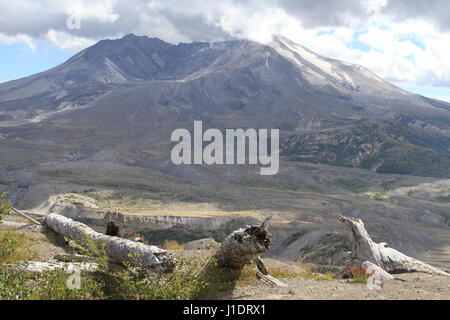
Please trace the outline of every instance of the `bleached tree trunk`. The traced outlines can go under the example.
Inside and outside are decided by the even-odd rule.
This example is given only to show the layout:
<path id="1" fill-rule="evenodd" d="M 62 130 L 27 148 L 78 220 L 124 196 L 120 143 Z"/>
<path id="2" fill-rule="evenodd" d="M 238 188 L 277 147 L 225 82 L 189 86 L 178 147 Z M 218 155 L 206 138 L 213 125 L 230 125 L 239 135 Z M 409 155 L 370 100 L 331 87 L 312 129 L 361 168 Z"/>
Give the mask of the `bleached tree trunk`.
<path id="1" fill-rule="evenodd" d="M 390 247 L 385 243 L 375 243 L 370 237 L 365 228 L 362 220 L 340 216 L 339 219 L 352 231 L 352 249 L 350 265 L 360 265 L 365 269 L 370 266 L 375 269 L 374 265 L 389 273 L 393 274 L 400 273 L 419 272 L 431 274 L 436 274 L 450 276 L 450 274 L 410 257 Z"/>
<path id="2" fill-rule="evenodd" d="M 94 263 L 84 263 L 72 262 L 68 263 L 64 262 L 40 262 L 30 261 L 22 263 L 15 265 L 9 265 L 19 269 L 25 271 L 36 273 L 43 273 L 48 271 L 61 270 L 69 272 L 75 270 L 93 272 L 98 269 L 98 264 Z"/>
<path id="3" fill-rule="evenodd" d="M 10 209 L 17 214 L 18 214 L 32 222 L 37 225 L 41 225 L 41 223 L 36 220 L 28 215 L 18 210 L 13 207 Z"/>
<path id="4" fill-rule="evenodd" d="M 86 225 L 55 213 L 51 213 L 43 219 L 42 223 L 57 233 L 90 248 L 95 245 L 97 249 L 104 250 L 109 257 L 116 263 L 122 263 L 126 262 L 136 266 L 140 266 L 155 272 L 169 272 L 175 270 L 175 260 L 167 255 L 166 251 L 155 246 L 146 245 L 142 243 L 136 242 L 129 240 L 102 234 L 95 231 Z"/>
<path id="5" fill-rule="evenodd" d="M 272 237 L 271 233 L 269 231 L 270 219 L 266 219 L 262 224 L 253 226 L 247 226 L 231 233 L 223 242 L 217 253 L 218 264 L 221 266 L 225 266 L 238 269 L 242 268 L 245 265 L 250 263 L 256 259 L 263 253 L 269 249 L 271 243 Z"/>
<path id="6" fill-rule="evenodd" d="M 3 221 L 1 222 L 0 223 L 0 227 L 7 229 L 16 229 L 33 228 L 38 228 L 40 227 L 34 224 L 24 223 L 12 221 Z"/>

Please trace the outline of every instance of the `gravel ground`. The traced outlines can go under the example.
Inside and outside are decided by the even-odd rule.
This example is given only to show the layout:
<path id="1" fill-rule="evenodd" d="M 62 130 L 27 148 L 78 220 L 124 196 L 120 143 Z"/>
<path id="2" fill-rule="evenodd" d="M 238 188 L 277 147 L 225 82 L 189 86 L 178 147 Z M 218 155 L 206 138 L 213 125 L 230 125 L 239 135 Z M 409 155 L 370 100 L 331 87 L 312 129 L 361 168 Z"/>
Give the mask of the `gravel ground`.
<path id="1" fill-rule="evenodd" d="M 411 274 L 396 275 L 397 280 L 393 280 L 385 282 L 381 289 L 370 289 L 364 284 L 352 283 L 346 280 L 326 281 L 319 281 L 301 278 L 285 279 L 283 281 L 288 284 L 288 288 L 276 288 L 263 284 L 236 288 L 230 293 L 223 294 L 212 298 L 217 299 L 228 299 L 245 300 L 249 299 L 264 300 L 450 300 L 450 277 L 430 275 L 426 274 L 411 273 Z"/>

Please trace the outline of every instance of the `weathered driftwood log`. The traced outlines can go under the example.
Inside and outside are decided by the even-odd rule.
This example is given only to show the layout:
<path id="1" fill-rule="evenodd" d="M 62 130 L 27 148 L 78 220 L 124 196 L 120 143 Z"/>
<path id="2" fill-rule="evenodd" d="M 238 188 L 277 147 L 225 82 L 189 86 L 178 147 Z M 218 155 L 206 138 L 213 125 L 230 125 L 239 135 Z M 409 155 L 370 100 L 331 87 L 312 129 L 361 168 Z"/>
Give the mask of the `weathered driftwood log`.
<path id="1" fill-rule="evenodd" d="M 175 269 L 176 263 L 174 259 L 166 254 L 166 251 L 155 246 L 147 245 L 129 240 L 102 234 L 95 231 L 86 225 L 55 213 L 51 213 L 43 219 L 43 224 L 59 234 L 75 241 L 84 246 L 92 248 L 93 244 L 98 249 L 104 250 L 109 257 L 116 263 L 122 263 L 126 262 L 136 266 L 140 266 L 155 272 L 169 272 Z"/>
<path id="2" fill-rule="evenodd" d="M 280 280 L 277 279 L 268 274 L 264 274 L 260 271 L 257 271 L 257 276 L 261 281 L 265 282 L 265 283 L 275 287 L 288 287 L 288 285 Z"/>
<path id="3" fill-rule="evenodd" d="M 352 231 L 352 250 L 350 260 L 350 265 L 360 265 L 365 269 L 371 266 L 374 268 L 372 264 L 391 274 L 401 273 L 418 272 L 433 274 L 437 274 L 450 276 L 449 274 L 422 262 L 412 258 L 390 247 L 385 243 L 375 243 L 370 237 L 365 228 L 362 220 L 340 216 L 339 219 Z"/>
<path id="4" fill-rule="evenodd" d="M 220 247 L 217 254 L 218 263 L 219 265 L 239 269 L 255 260 L 257 258 L 263 253 L 269 249 L 271 242 L 272 236 L 269 230 L 270 222 L 270 218 L 267 218 L 262 224 L 253 226 L 247 226 L 231 233 L 224 241 Z"/>
<path id="5" fill-rule="evenodd" d="M 10 209 L 17 214 L 18 214 L 32 222 L 37 225 L 41 225 L 41 223 L 36 220 L 28 215 L 20 211 L 13 207 Z"/>
<path id="6" fill-rule="evenodd" d="M 34 224 L 24 223 L 12 221 L 1 221 L 0 224 L 1 227 L 7 229 L 17 229 L 34 228 L 40 228 L 40 227 Z"/>
<path id="7" fill-rule="evenodd" d="M 270 285 L 278 287 L 286 287 L 288 285 L 270 275 L 268 269 L 260 258 L 260 255 L 269 249 L 272 240 L 272 236 L 269 230 L 270 224 L 270 218 L 267 218 L 262 224 L 253 226 L 247 226 L 231 233 L 225 240 L 220 247 L 216 256 L 217 257 L 219 266 L 224 266 L 239 269 L 252 262 L 255 262 L 257 269 L 257 277 L 261 280 Z"/>
<path id="8" fill-rule="evenodd" d="M 264 275 L 269 275 L 269 271 L 267 267 L 264 263 L 259 256 L 254 260 L 254 261 L 259 272 Z"/>
<path id="9" fill-rule="evenodd" d="M 71 263 L 61 262 L 41 262 L 30 261 L 22 263 L 15 265 L 9 265 L 19 269 L 25 271 L 36 273 L 43 273 L 49 271 L 59 270 L 68 271 L 73 271 L 75 270 L 93 272 L 98 269 L 98 264 L 94 263 L 79 263 L 75 262 Z"/>
<path id="10" fill-rule="evenodd" d="M 84 255 L 76 254 L 56 254 L 52 259 L 61 262 L 69 262 L 86 263 L 90 262 L 94 263 L 95 261 L 95 257 L 88 256 Z"/>

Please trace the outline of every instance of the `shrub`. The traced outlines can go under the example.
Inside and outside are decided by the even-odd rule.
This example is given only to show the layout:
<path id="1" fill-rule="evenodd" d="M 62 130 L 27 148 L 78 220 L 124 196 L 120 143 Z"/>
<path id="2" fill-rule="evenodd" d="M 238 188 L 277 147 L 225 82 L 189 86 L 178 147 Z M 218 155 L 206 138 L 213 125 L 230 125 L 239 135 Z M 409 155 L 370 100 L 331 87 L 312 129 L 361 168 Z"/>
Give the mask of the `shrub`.
<path id="1" fill-rule="evenodd" d="M 33 278 L 31 274 L 9 267 L 7 267 L 0 265 L 0 300 L 21 300 L 25 299 L 30 296 L 33 290 L 34 286 L 29 285 Z"/>
<path id="2" fill-rule="evenodd" d="M 383 201 L 383 200 L 389 193 L 389 191 L 387 190 L 383 190 L 385 191 L 375 193 L 373 197 L 374 200 L 379 201 Z"/>
<path id="3" fill-rule="evenodd" d="M 35 289 L 29 295 L 26 299 L 39 300 L 95 300 L 104 298 L 103 295 L 103 285 L 100 280 L 99 282 L 95 273 L 81 272 L 81 285 L 79 289 L 70 289 L 67 284 L 70 275 L 64 270 L 60 269 L 58 270 L 50 271 L 46 272 L 41 275 L 34 276 L 33 279 Z"/>
<path id="4" fill-rule="evenodd" d="M 200 277 L 203 282 L 202 290 L 198 294 L 199 297 L 210 297 L 218 293 L 230 290 L 236 287 L 246 285 L 251 285 L 257 283 L 256 266 L 252 264 L 245 265 L 242 269 L 236 269 L 227 267 L 219 266 L 218 261 L 216 257 L 212 257 L 206 266 L 201 270 Z"/>
<path id="5" fill-rule="evenodd" d="M 63 270 L 58 270 L 50 271 L 40 274 L 36 274 L 11 267 L 0 266 L 0 300 L 74 300 L 87 299 L 91 300 L 104 298 L 102 290 L 102 283 L 98 281 L 93 274 L 82 273 L 81 289 L 70 289 L 67 285 L 67 281 L 70 275 Z"/>
<path id="6" fill-rule="evenodd" d="M 187 258 L 179 259 L 176 270 L 169 273 L 150 273 L 146 270 L 142 268 L 129 265 L 126 266 L 126 270 L 111 274 L 107 282 L 106 280 L 104 289 L 108 296 L 114 299 L 139 300 L 188 300 L 198 298 L 206 285 L 206 281 L 201 271 L 199 259 L 193 258 Z"/>
<path id="7" fill-rule="evenodd" d="M 31 251 L 29 248 L 31 244 L 31 240 L 25 236 L 20 234 L 15 233 L 10 231 L 0 230 L 0 265 L 7 263 L 12 263 L 22 261 L 32 260 L 35 256 L 35 252 Z"/>
<path id="8" fill-rule="evenodd" d="M 359 265 L 355 265 L 353 266 L 352 266 L 349 272 L 350 277 L 357 283 L 359 283 L 366 284 L 368 279 L 372 274 L 373 273 L 368 273 L 364 268 Z"/>

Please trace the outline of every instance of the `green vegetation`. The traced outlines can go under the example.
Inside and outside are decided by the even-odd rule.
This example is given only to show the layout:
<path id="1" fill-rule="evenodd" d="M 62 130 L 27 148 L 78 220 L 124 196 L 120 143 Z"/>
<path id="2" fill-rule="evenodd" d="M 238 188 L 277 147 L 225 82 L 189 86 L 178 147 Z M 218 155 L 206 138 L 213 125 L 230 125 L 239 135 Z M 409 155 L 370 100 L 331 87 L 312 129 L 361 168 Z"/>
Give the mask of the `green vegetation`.
<path id="1" fill-rule="evenodd" d="M 450 213 L 446 212 L 441 212 L 443 213 L 440 213 L 442 217 L 444 223 L 448 225 L 449 227 L 450 225 Z"/>
<path id="2" fill-rule="evenodd" d="M 450 202 L 450 194 L 445 196 L 441 196 L 435 199 L 438 201 L 441 202 Z"/>
<path id="3" fill-rule="evenodd" d="M 30 239 L 21 234 L 0 230 L 0 300 L 13 299 L 78 300 L 82 299 L 97 300 L 111 299 L 142 300 L 181 300 L 196 299 L 216 294 L 223 291 L 229 290 L 237 286 L 253 284 L 257 282 L 255 265 L 249 265 L 240 270 L 218 267 L 216 258 L 205 259 L 195 255 L 178 257 L 177 269 L 170 273 L 150 273 L 145 269 L 125 264 L 121 270 L 111 269 L 103 249 L 88 242 L 89 249 L 82 249 L 81 253 L 95 258 L 99 267 L 96 272 L 81 272 L 81 289 L 72 289 L 67 285 L 71 275 L 62 269 L 40 273 L 33 273 L 24 271 L 12 265 L 33 259 L 34 255 L 29 249 Z"/>
<path id="4" fill-rule="evenodd" d="M 392 179 L 384 182 L 382 184 L 383 191 L 375 193 L 373 196 L 373 199 L 377 201 L 383 201 L 383 198 L 387 196 L 389 193 L 392 185 L 398 181 L 396 179 Z"/>
<path id="5" fill-rule="evenodd" d="M 270 275 L 276 278 L 283 279 L 297 278 L 298 277 L 302 275 L 298 273 L 297 273 L 280 270 L 271 270 L 270 273 Z"/>
<path id="6" fill-rule="evenodd" d="M 356 120 L 345 124 L 329 122 L 328 127 L 320 132 L 289 136 L 281 144 L 282 155 L 286 156 L 289 160 L 333 165 L 347 167 L 358 167 L 376 171 L 380 173 L 402 174 L 422 176 L 432 176 L 441 178 L 450 177 L 450 157 L 446 151 L 450 142 L 448 137 L 432 135 L 410 127 L 407 122 L 400 126 L 394 122 L 388 121 Z"/>
<path id="7" fill-rule="evenodd" d="M 334 281 L 335 273 L 328 272 L 324 274 L 320 273 L 313 272 L 314 266 L 315 265 L 307 263 L 305 264 L 298 264 L 298 269 L 294 271 L 292 269 L 280 268 L 269 268 L 270 275 L 276 278 L 282 279 L 301 278 L 313 280 L 318 281 Z"/>
<path id="8" fill-rule="evenodd" d="M 9 300 L 70 300 L 93 299 L 98 299 L 103 296 L 96 278 L 86 273 L 82 273 L 82 285 L 80 289 L 69 289 L 67 285 L 69 274 L 62 270 L 49 271 L 42 274 L 35 274 L 10 267 L 0 268 L 0 299 Z"/>
<path id="9" fill-rule="evenodd" d="M 373 274 L 367 273 L 365 269 L 358 265 L 355 265 L 350 269 L 349 274 L 350 276 L 356 283 L 367 284 L 369 277 Z"/>
<path id="10" fill-rule="evenodd" d="M 158 274 L 154 273 L 149 274 L 146 270 L 129 266 L 124 271 L 110 274 L 106 277 L 110 280 L 102 283 L 103 290 L 109 297 L 114 299 L 137 300 L 186 300 L 199 298 L 207 284 L 203 276 L 199 271 L 201 269 L 197 258 L 186 258 L 179 260 L 177 270 L 171 273 Z"/>
<path id="11" fill-rule="evenodd" d="M 314 278 L 315 281 L 334 281 L 334 275 L 330 273 L 327 274 L 321 275 L 320 275 Z"/>
<path id="12" fill-rule="evenodd" d="M 389 193 L 389 191 L 387 190 L 383 190 L 385 191 L 375 193 L 373 197 L 374 200 L 378 201 L 382 201 L 384 197 L 388 195 Z"/>
<path id="13" fill-rule="evenodd" d="M 32 260 L 36 257 L 36 253 L 31 250 L 30 247 L 34 240 L 24 235 L 18 234 L 14 232 L 0 229 L 0 265 L 5 264 L 21 261 Z"/>
<path id="14" fill-rule="evenodd" d="M 36 300 L 41 299 L 49 300 L 54 299 L 60 300 L 63 299 L 89 299 L 98 297 L 97 287 L 97 283 L 91 275 L 87 274 L 83 274 L 82 288 L 79 290 L 70 290 L 67 286 L 67 282 L 69 274 L 62 270 L 49 271 L 42 274 L 35 274 L 30 272 L 26 272 L 17 267 L 11 265 L 25 261 L 30 261 L 36 258 L 36 253 L 29 248 L 34 240 L 22 234 L 9 231 L 0 230 L 0 300 L 11 299 L 17 300 L 28 299 Z"/>

